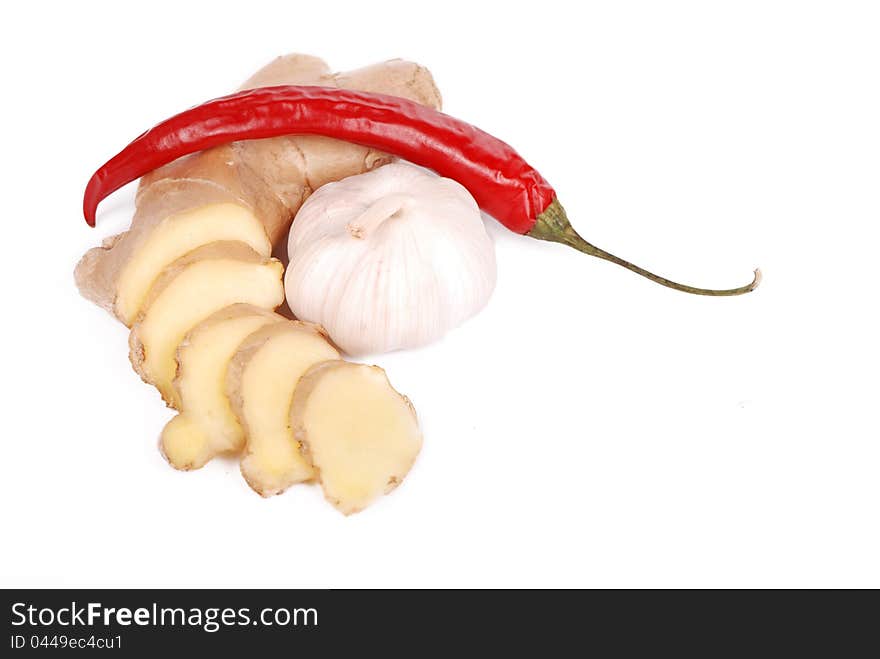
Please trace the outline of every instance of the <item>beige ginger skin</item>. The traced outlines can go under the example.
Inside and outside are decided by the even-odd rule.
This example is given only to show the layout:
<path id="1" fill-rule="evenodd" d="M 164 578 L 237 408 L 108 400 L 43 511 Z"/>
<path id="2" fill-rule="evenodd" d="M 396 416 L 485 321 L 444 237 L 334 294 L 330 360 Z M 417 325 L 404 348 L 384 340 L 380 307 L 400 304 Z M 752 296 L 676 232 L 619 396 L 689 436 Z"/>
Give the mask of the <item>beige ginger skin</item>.
<path id="1" fill-rule="evenodd" d="M 373 169 L 392 160 L 387 154 L 334 139 L 316 136 L 290 136 L 238 142 L 184 157 L 142 178 L 136 198 L 136 211 L 129 231 L 107 239 L 102 246 L 88 250 L 75 269 L 75 278 L 82 295 L 117 316 L 128 327 L 134 322 L 152 283 L 166 265 L 200 245 L 219 240 L 241 240 L 266 257 L 284 235 L 302 202 L 322 184 Z M 241 89 L 282 84 L 334 86 L 397 95 L 438 109 L 442 101 L 429 71 L 415 63 L 393 60 L 345 73 L 332 73 L 322 59 L 295 54 L 277 58 L 244 83 Z"/>
<path id="2" fill-rule="evenodd" d="M 136 198 L 136 210 L 130 229 L 84 254 L 74 274 L 81 293 L 130 327 L 130 361 L 143 380 L 157 387 L 168 406 L 181 411 L 164 428 L 159 446 L 171 465 L 181 470 L 198 469 L 217 454 L 244 451 L 240 471 L 257 493 L 267 497 L 320 474 L 328 498 L 346 514 L 359 510 L 403 479 L 422 441 L 409 401 L 392 390 L 380 368 L 357 366 L 310 371 L 317 363 L 343 364 L 320 326 L 288 320 L 273 312 L 284 300 L 282 263 L 271 255 L 305 199 L 320 186 L 391 162 L 391 155 L 325 137 L 292 136 L 233 143 L 184 157 L 141 178 Z M 398 95 L 439 109 L 441 99 L 428 70 L 398 59 L 346 73 L 332 73 L 323 61 L 303 54 L 278 58 L 246 82 L 243 88 L 281 84 L 305 84 L 342 87 Z M 367 444 L 353 449 L 377 452 L 360 467 L 351 460 L 352 436 L 325 422 L 324 383 L 337 379 L 341 403 L 350 407 L 339 411 L 363 426 Z M 293 409 L 306 411 L 307 429 L 298 425 Z M 377 405 L 372 412 L 365 411 L 364 403 Z M 385 424 L 389 432 L 383 435 L 378 423 Z"/>

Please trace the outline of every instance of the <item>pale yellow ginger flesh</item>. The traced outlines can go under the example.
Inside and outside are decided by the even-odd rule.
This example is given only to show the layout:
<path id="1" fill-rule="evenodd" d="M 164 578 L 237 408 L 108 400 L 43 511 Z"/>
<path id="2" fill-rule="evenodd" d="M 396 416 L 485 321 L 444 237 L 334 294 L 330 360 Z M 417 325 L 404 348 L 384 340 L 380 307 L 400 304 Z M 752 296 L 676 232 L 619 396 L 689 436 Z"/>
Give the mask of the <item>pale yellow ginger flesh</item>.
<path id="1" fill-rule="evenodd" d="M 255 251 L 265 257 L 271 256 L 272 246 L 260 220 L 248 209 L 241 205 L 230 203 L 217 203 L 167 216 L 155 227 L 130 256 L 121 269 L 116 284 L 115 313 L 128 327 L 134 322 L 151 286 L 165 267 L 189 252 L 203 245 L 218 241 L 238 241 L 246 243 Z"/>
<path id="2" fill-rule="evenodd" d="M 241 463 L 241 472 L 251 488 L 263 496 L 279 494 L 291 485 L 312 479 L 315 473 L 301 453 L 298 443 L 294 441 L 289 424 L 289 415 L 293 393 L 300 378 L 312 365 L 322 361 L 338 359 L 339 355 L 316 326 L 293 321 L 268 326 L 251 335 L 242 345 L 232 360 L 227 372 L 227 394 L 245 432 L 246 440 L 245 454 Z"/>
<path id="3" fill-rule="evenodd" d="M 169 265 L 152 286 L 139 317 L 130 334 L 130 361 L 145 382 L 155 385 L 169 406 L 177 408 L 180 403 L 172 385 L 177 370 L 176 351 L 188 332 L 200 322 L 220 309 L 236 303 L 247 303 L 265 309 L 274 309 L 283 302 L 282 264 L 274 259 L 267 259 L 242 242 L 216 242 L 197 249 Z"/>
<path id="4" fill-rule="evenodd" d="M 270 323 L 286 322 L 281 315 L 247 304 L 236 304 L 219 311 L 197 325 L 188 333 L 177 351 L 178 372 L 173 384 L 182 411 L 165 426 L 160 441 L 161 450 L 171 465 L 180 470 L 199 469 L 217 454 L 242 450 L 244 443 L 244 435 L 226 396 L 226 376 L 229 363 L 243 341 L 251 334 Z"/>
<path id="5" fill-rule="evenodd" d="M 414 408 L 408 399 L 394 390 L 382 368 L 340 361 L 333 361 L 316 365 L 305 374 L 295 392 L 290 411 L 290 421 L 294 437 L 315 469 L 327 499 L 345 515 L 360 511 L 381 495 L 389 492 L 399 484 L 408 472 L 421 448 L 422 438 Z"/>

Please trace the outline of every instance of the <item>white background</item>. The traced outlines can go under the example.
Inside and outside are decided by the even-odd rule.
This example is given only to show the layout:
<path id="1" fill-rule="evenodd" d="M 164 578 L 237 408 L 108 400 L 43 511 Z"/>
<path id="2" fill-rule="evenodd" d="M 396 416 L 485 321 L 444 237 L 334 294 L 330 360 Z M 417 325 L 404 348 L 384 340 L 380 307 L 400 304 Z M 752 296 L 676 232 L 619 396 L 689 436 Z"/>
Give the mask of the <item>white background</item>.
<path id="1" fill-rule="evenodd" d="M 3 424 L 0 469 L 0 585 L 122 586 L 880 586 L 880 432 L 878 428 L 878 247 L 880 211 L 880 31 L 876 2 L 450 2 L 152 2 L 144 3 L 6 3 L 1 11 L 3 221 Z M 316 53 L 341 70 L 397 56 L 419 61 L 433 70 L 447 109 L 510 142 L 553 183 L 577 228 L 591 241 L 667 276 L 703 286 L 739 286 L 760 265 L 766 278 L 757 293 L 734 299 L 697 298 L 668 290 L 566 248 L 513 235 L 489 220 L 500 263 L 497 292 L 480 315 L 429 348 L 374 358 L 418 408 L 427 441 L 415 467 L 398 491 L 348 519 L 324 502 L 318 487 L 300 486 L 267 501 L 251 493 L 231 459 L 190 474 L 168 468 L 156 449 L 157 435 L 171 414 L 128 367 L 126 330 L 76 294 L 71 271 L 83 251 L 126 226 L 133 210 L 131 185 L 101 206 L 97 231 L 86 227 L 80 212 L 82 190 L 92 170 L 147 127 L 181 109 L 231 90 L 272 56 L 291 51 Z"/>

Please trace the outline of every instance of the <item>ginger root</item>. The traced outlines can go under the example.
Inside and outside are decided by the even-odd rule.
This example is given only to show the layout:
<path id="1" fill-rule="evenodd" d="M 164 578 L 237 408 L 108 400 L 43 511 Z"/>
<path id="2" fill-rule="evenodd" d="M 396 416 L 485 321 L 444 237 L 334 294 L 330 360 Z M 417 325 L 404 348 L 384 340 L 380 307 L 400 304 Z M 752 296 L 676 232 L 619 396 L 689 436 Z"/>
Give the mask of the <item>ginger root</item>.
<path id="1" fill-rule="evenodd" d="M 393 389 L 384 371 L 378 367 L 338 361 L 328 361 L 313 366 L 302 378 L 294 393 L 290 410 L 290 423 L 295 441 L 301 444 L 303 452 L 317 473 L 326 498 L 345 515 L 360 511 L 379 496 L 394 489 L 407 474 L 420 450 L 422 438 L 414 408 L 408 399 Z"/>
<path id="2" fill-rule="evenodd" d="M 286 321 L 282 316 L 249 304 L 236 304 L 218 311 L 194 327 L 186 336 L 177 351 L 178 372 L 173 384 L 180 406 L 180 413 L 165 426 L 160 439 L 160 447 L 168 462 L 178 470 L 199 469 L 217 454 L 242 450 L 244 443 L 244 434 L 231 408 L 225 392 L 227 367 L 240 345 L 248 336 L 268 324 Z"/>
<path id="3" fill-rule="evenodd" d="M 200 322 L 217 311 L 234 303 L 247 303 L 270 310 L 280 305 L 284 297 L 282 281 L 283 266 L 278 260 L 264 257 L 244 243 L 225 241 L 212 243 L 194 250 L 165 268 L 150 290 L 138 318 L 131 331 L 129 340 L 131 364 L 146 383 L 155 385 L 168 405 L 176 409 L 180 403 L 172 385 L 177 370 L 176 351 L 187 333 Z"/>
<path id="4" fill-rule="evenodd" d="M 77 266 L 74 277 L 82 294 L 131 326 L 140 311 L 152 283 L 170 263 L 203 244 L 224 240 L 239 240 L 263 255 L 285 234 L 296 211 L 311 192 L 322 184 L 372 169 L 391 160 L 388 155 L 360 146 L 320 136 L 292 136 L 237 142 L 184 157 L 142 178 L 136 199 L 136 211 L 130 229 L 86 253 Z M 345 87 L 402 96 L 438 109 L 441 99 L 429 71 L 413 63 L 395 60 L 346 73 L 333 74 L 322 60 L 304 55 L 291 55 L 276 59 L 245 83 L 244 88 L 283 84 L 304 84 Z"/>
<path id="5" fill-rule="evenodd" d="M 240 469 L 250 486 L 264 497 L 281 492 L 292 484 L 313 479 L 319 468 L 326 495 L 345 513 L 356 511 L 404 477 L 422 442 L 411 406 L 383 380 L 384 386 L 357 370 L 317 369 L 301 392 L 297 387 L 302 375 L 317 363 L 337 364 L 339 354 L 319 327 L 282 318 L 271 311 L 284 302 L 281 262 L 270 257 L 302 203 L 319 186 L 390 163 L 392 156 L 368 148 L 320 136 L 288 136 L 230 143 L 179 159 L 141 178 L 131 228 L 86 253 L 75 268 L 75 280 L 83 296 L 111 312 L 130 329 L 130 361 L 143 380 L 156 386 L 169 406 L 180 411 L 164 428 L 160 445 L 168 461 L 178 469 L 197 469 L 219 453 L 245 449 Z M 346 73 L 331 73 L 324 61 L 301 54 L 276 59 L 244 84 L 244 88 L 283 84 L 335 86 L 400 96 L 439 109 L 441 100 L 430 73 L 414 63 L 394 60 Z M 323 423 L 327 410 L 325 380 L 340 377 L 341 416 L 366 426 L 354 440 L 344 426 Z M 362 473 L 353 473 L 356 438 L 378 455 L 364 457 Z M 290 424 L 304 415 L 305 424 L 296 431 L 311 442 L 307 460 Z M 376 435 L 383 418 L 391 422 L 387 438 Z M 294 400 L 303 413 L 290 416 Z"/>
<path id="6" fill-rule="evenodd" d="M 301 454 L 299 444 L 294 440 L 289 424 L 289 414 L 294 391 L 302 375 L 315 363 L 339 358 L 339 353 L 331 346 L 320 328 L 311 324 L 291 321 L 269 325 L 255 332 L 242 343 L 227 369 L 226 393 L 245 433 L 246 445 L 240 469 L 249 486 L 264 497 L 279 494 L 291 485 L 313 479 L 313 469 Z"/>

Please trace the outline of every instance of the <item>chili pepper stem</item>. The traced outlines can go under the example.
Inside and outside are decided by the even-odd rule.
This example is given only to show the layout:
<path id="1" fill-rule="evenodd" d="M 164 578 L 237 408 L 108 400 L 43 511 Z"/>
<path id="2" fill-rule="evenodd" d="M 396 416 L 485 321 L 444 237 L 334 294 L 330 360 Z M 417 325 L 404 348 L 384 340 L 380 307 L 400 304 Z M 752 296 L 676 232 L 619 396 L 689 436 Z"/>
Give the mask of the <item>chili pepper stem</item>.
<path id="1" fill-rule="evenodd" d="M 584 240 L 572 227 L 562 206 L 556 198 L 537 218 L 536 224 L 527 235 L 539 239 L 565 244 L 586 254 L 612 262 L 668 288 L 692 294 L 710 296 L 735 296 L 750 292 L 757 288 L 761 280 L 761 273 L 759 269 L 755 270 L 752 282 L 742 287 L 731 289 L 704 289 L 678 283 L 657 275 L 605 251 Z"/>

